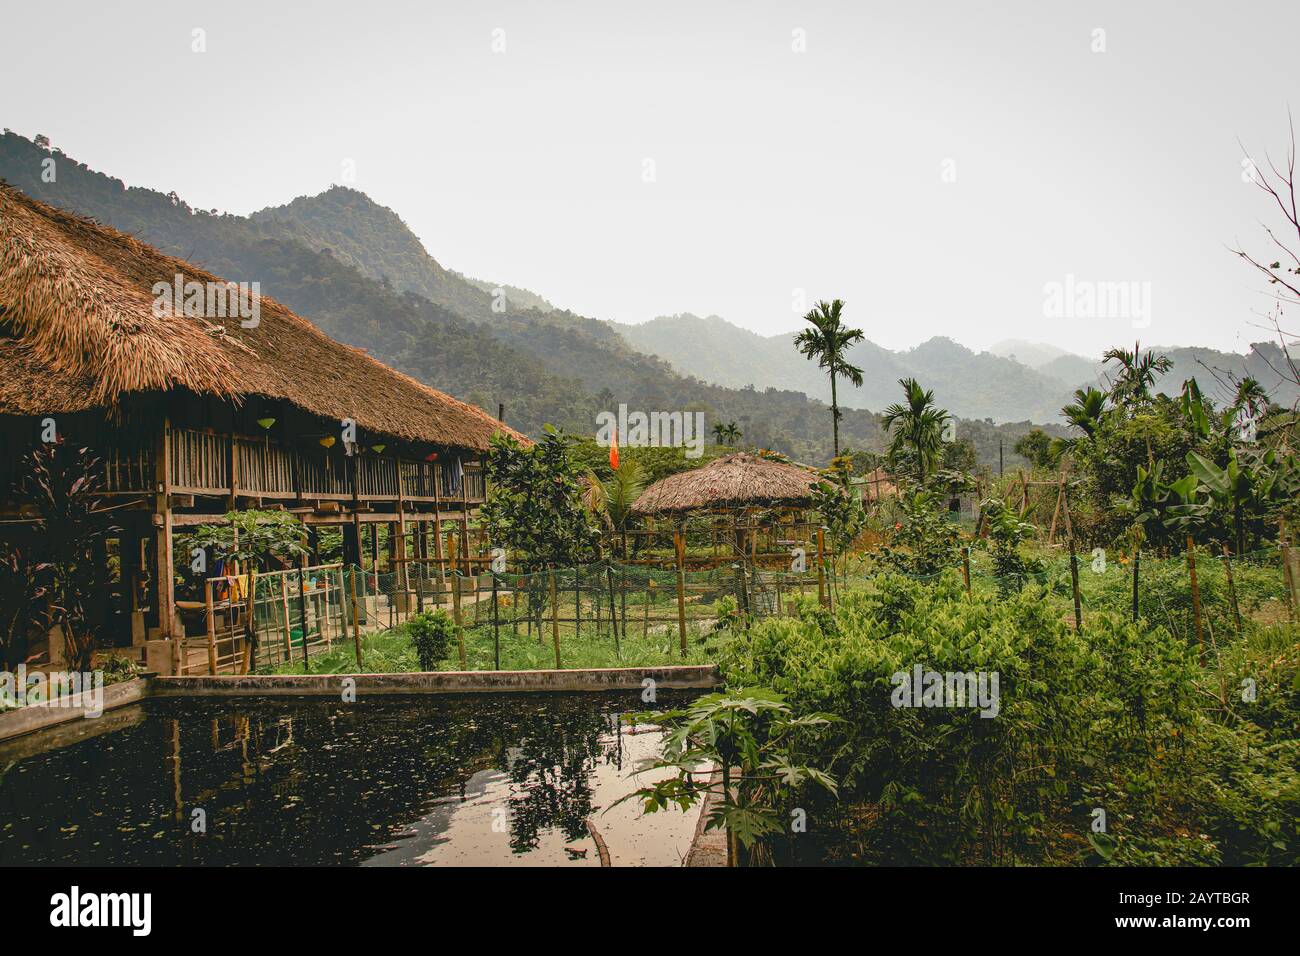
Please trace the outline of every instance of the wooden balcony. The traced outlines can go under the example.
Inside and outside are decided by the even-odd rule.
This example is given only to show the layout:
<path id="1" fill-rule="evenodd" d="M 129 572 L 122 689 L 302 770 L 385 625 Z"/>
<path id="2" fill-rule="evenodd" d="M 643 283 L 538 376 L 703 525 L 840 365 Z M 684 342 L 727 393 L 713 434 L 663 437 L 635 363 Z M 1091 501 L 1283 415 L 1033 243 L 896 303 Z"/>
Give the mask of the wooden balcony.
<path id="1" fill-rule="evenodd" d="M 233 491 L 239 495 L 288 501 L 301 499 L 350 501 L 354 498 L 353 469 L 356 477 L 356 498 L 361 501 L 461 502 L 480 503 L 486 498 L 484 477 L 477 461 L 462 464 L 462 481 L 454 480 L 454 463 L 405 460 L 368 454 L 346 457 L 339 448 L 314 451 L 281 444 L 267 437 L 234 436 L 219 433 L 189 429 L 172 429 L 168 441 L 170 492 L 214 497 L 232 494 L 231 471 L 234 467 Z M 157 490 L 153 449 L 114 448 L 104 455 L 106 490 L 113 494 L 152 493 Z"/>

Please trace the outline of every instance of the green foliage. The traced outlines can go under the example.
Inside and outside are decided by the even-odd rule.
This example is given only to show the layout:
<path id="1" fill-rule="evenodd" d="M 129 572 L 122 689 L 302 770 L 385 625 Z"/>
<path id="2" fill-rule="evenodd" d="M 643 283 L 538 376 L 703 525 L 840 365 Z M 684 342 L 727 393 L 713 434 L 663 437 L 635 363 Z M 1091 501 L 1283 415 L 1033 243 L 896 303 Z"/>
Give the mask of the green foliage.
<path id="1" fill-rule="evenodd" d="M 282 511 L 248 510 L 229 512 L 225 515 L 227 523 L 222 525 L 202 525 L 195 529 L 192 539 L 193 546 L 213 550 L 230 561 L 238 561 L 243 568 L 265 568 L 274 561 L 290 566 L 307 553 L 303 543 L 306 537 L 306 528 L 296 516 Z"/>
<path id="2" fill-rule="evenodd" d="M 1035 428 L 1018 440 L 1014 447 L 1015 452 L 1029 460 L 1035 466 L 1041 468 L 1049 468 L 1055 465 L 1056 459 L 1052 439 L 1041 429 Z"/>
<path id="3" fill-rule="evenodd" d="M 101 462 L 87 449 L 60 440 L 39 445 L 27 455 L 20 466 L 21 480 L 16 500 L 33 514 L 34 548 L 41 558 L 38 564 L 26 563 L 16 566 L 15 573 L 24 579 L 9 585 L 19 590 L 37 586 L 50 605 L 49 624 L 61 626 L 72 668 L 89 672 L 96 643 L 100 637 L 105 617 L 101 604 L 109 588 L 107 563 L 104 559 L 108 539 L 118 528 L 103 513 Z M 34 571 L 40 579 L 39 586 L 29 578 Z M 25 626 L 20 620 L 13 627 Z"/>
<path id="4" fill-rule="evenodd" d="M 621 798 L 638 800 L 647 814 L 673 806 L 687 811 L 711 789 L 705 769 L 711 766 L 722 768 L 722 798 L 710 809 L 704 829 L 726 829 L 755 860 L 765 858 L 758 852 L 761 842 L 782 833 L 798 796 L 814 786 L 834 796 L 837 792 L 836 780 L 821 767 L 813 749 L 835 718 L 817 713 L 795 715 L 783 695 L 764 688 L 741 688 L 730 692 L 704 695 L 684 709 L 628 715 L 628 723 L 655 723 L 665 729 L 660 756 L 641 762 L 637 772 L 672 770 L 672 775 Z"/>
<path id="5" fill-rule="evenodd" d="M 894 403 L 886 408 L 882 418 L 882 426 L 892 434 L 889 452 L 892 469 L 895 474 L 910 474 L 918 484 L 923 484 L 939 465 L 943 455 L 945 425 L 951 417 L 945 409 L 937 408 L 932 389 L 923 389 L 914 378 L 899 380 L 905 394 L 905 404 Z"/>
<path id="6" fill-rule="evenodd" d="M 922 489 L 902 494 L 898 502 L 900 520 L 895 524 L 891 541 L 878 552 L 878 558 L 885 567 L 911 575 L 929 576 L 955 566 L 960 560 L 960 531 L 946 517 L 943 496 L 937 492 Z"/>
<path id="7" fill-rule="evenodd" d="M 866 518 L 865 511 L 860 497 L 837 485 L 822 481 L 813 488 L 812 505 L 819 515 L 826 530 L 829 542 L 837 553 L 845 553 L 865 524 Z"/>
<path id="8" fill-rule="evenodd" d="M 42 600 L 47 594 L 47 566 L 36 560 L 32 549 L 12 541 L 0 541 L 0 666 L 11 671 L 26 659 L 31 636 L 39 628 L 48 623 Z"/>
<path id="9" fill-rule="evenodd" d="M 548 425 L 541 439 L 528 449 L 506 433 L 494 435 L 486 469 L 490 494 L 480 517 L 491 539 L 520 553 L 525 571 L 588 564 L 594 557 L 598 534 L 582 503 L 582 485 L 567 451 L 568 441 L 558 430 Z"/>
<path id="10" fill-rule="evenodd" d="M 849 347 L 864 339 L 863 330 L 847 328 L 842 319 L 843 301 L 836 298 L 833 302 L 820 301 L 803 319 L 812 327 L 801 330 L 794 339 L 795 348 L 808 359 L 817 361 L 820 367 L 826 369 L 830 377 L 833 430 L 833 457 L 839 457 L 839 428 L 841 413 L 838 402 L 837 378 L 846 378 L 856 387 L 863 385 L 863 374 L 860 368 L 849 363 L 846 358 Z"/>
<path id="11" fill-rule="evenodd" d="M 601 480 L 594 472 L 589 472 L 585 479 L 585 502 L 589 511 L 603 522 L 608 530 L 615 533 L 626 531 L 633 525 L 632 506 L 645 488 L 646 484 L 641 466 L 634 458 L 621 459 L 619 468 L 610 470 L 610 476 Z"/>
<path id="12" fill-rule="evenodd" d="M 451 617 L 444 610 L 422 612 L 414 615 L 406 622 L 406 631 L 415 650 L 421 671 L 429 671 L 436 670 L 439 662 L 446 658 L 452 645 L 457 639 L 458 629 Z"/>
<path id="13" fill-rule="evenodd" d="M 1284 664 L 1260 670 L 1277 652 L 1241 650 L 1225 658 L 1225 681 L 1251 675 L 1274 701 L 1268 708 L 1219 700 L 1219 674 L 1201 668 L 1187 640 L 1162 627 L 1093 611 L 1077 635 L 1036 586 L 1011 594 L 966 593 L 958 575 L 950 572 L 931 585 L 888 574 L 842 596 L 833 615 L 802 613 L 797 618 L 760 621 L 726 647 L 721 663 L 729 687 L 762 683 L 783 695 L 795 714 L 827 714 L 843 718 L 828 725 L 819 750 L 851 800 L 873 805 L 879 813 L 862 836 L 873 861 L 910 863 L 1045 862 L 1147 863 L 1295 863 L 1300 857 L 1300 778 L 1296 771 L 1297 657 L 1292 648 Z M 942 673 L 984 671 L 999 674 L 998 715 L 984 719 L 974 708 L 894 706 L 895 677 L 917 667 Z M 1092 833 L 1095 808 L 1106 811 L 1106 832 Z"/>
<path id="14" fill-rule="evenodd" d="M 1000 588 L 1005 592 L 1010 590 L 1019 591 L 1031 574 L 1042 573 L 1041 561 L 1027 561 L 1020 551 L 1020 544 L 1036 535 L 1036 528 L 1032 523 L 1025 521 L 1023 516 L 1007 506 L 1001 499 L 988 499 L 980 503 L 981 512 L 986 519 L 994 566 Z"/>

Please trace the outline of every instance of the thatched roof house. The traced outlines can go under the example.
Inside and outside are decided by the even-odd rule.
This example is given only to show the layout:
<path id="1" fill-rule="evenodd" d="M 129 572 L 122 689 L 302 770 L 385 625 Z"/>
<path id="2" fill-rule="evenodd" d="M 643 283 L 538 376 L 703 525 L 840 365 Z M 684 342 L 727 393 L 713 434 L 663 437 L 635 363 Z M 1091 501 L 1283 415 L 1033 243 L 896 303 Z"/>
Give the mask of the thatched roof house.
<path id="1" fill-rule="evenodd" d="M 237 402 L 254 395 L 285 400 L 326 420 L 351 419 L 374 433 L 482 452 L 496 430 L 510 431 L 483 410 L 450 397 L 380 363 L 362 351 L 335 341 L 271 298 L 260 298 L 260 319 L 255 328 L 245 328 L 239 315 L 222 318 L 187 316 L 179 307 L 169 315 L 155 315 L 154 283 L 172 284 L 178 274 L 187 282 L 224 284 L 224 280 L 122 233 L 42 203 L 0 181 L 0 415 L 47 415 L 114 406 L 131 393 L 184 391 Z"/>
<path id="2" fill-rule="evenodd" d="M 816 474 L 793 465 L 776 462 L 745 453 L 735 453 L 717 459 L 700 468 L 668 476 L 649 486 L 633 504 L 633 512 L 642 515 L 679 514 L 694 511 L 736 510 L 785 506 L 800 507 L 810 504 L 812 491 L 820 480 Z"/>
<path id="3" fill-rule="evenodd" d="M 38 547 L 34 505 L 22 500 L 21 466 L 26 451 L 57 439 L 93 449 L 104 496 L 110 496 L 117 583 L 105 584 L 98 621 L 120 646 L 132 646 L 151 670 L 186 670 L 191 664 L 186 621 L 178 614 L 177 579 L 201 597 L 204 582 L 192 579 L 188 555 L 175 552 L 173 538 L 185 528 L 222 521 L 231 511 L 289 511 L 305 524 L 312 564 L 322 563 L 318 529 L 327 525 L 341 530 L 344 564 L 396 571 L 401 602 L 416 562 L 435 562 L 440 575 L 450 567 L 444 534 L 456 535 L 458 570 L 473 573 L 468 519 L 487 494 L 481 459 L 497 431 L 529 441 L 482 410 L 435 390 L 330 337 L 247 282 L 242 288 L 110 228 L 41 203 L 0 181 L 0 517 L 0 535 Z M 380 525 L 387 525 L 386 560 L 380 558 Z"/>

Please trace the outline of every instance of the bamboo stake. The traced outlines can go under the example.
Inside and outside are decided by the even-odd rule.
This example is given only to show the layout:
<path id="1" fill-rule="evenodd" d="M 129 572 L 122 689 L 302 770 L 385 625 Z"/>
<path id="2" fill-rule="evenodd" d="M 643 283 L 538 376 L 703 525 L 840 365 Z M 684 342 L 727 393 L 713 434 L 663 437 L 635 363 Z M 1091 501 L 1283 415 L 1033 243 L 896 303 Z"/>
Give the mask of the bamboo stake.
<path id="1" fill-rule="evenodd" d="M 1230 551 L 1226 542 L 1223 546 L 1223 554 L 1229 600 L 1234 619 L 1235 629 L 1238 637 L 1242 636 L 1243 628 L 1230 557 Z"/>
<path id="2" fill-rule="evenodd" d="M 555 571 L 553 569 L 550 574 L 550 594 L 552 609 L 552 638 L 555 656 L 555 665 L 557 670 L 561 668 L 561 661 L 558 607 L 558 589 Z"/>
<path id="3" fill-rule="evenodd" d="M 676 576 L 677 590 L 680 653 L 683 658 L 687 655 L 687 644 L 685 610 L 685 542 L 683 533 L 679 527 L 674 533 L 677 572 Z"/>
<path id="4" fill-rule="evenodd" d="M 291 628 L 288 598 L 288 591 L 286 574 L 282 572 L 278 575 L 279 579 L 283 620 L 282 625 L 285 655 L 283 660 L 287 663 L 292 659 L 291 646 Z"/>
<path id="5" fill-rule="evenodd" d="M 350 590 L 354 646 L 357 660 L 358 671 L 363 669 L 361 637 L 356 582 L 357 574 L 361 572 L 359 568 L 352 572 L 350 579 Z"/>
<path id="6" fill-rule="evenodd" d="M 816 553 L 818 572 L 819 605 L 823 606 L 827 605 L 827 600 L 824 559 L 823 560 L 824 533 L 823 529 L 819 527 L 816 532 Z"/>
<path id="7" fill-rule="evenodd" d="M 1082 627 L 1081 612 L 1081 598 L 1079 584 L 1079 571 L 1074 539 L 1072 535 L 1068 539 L 1069 549 L 1074 611 L 1076 633 L 1081 631 Z"/>
<path id="8" fill-rule="evenodd" d="M 1139 616 L 1139 582 L 1140 560 L 1140 547 L 1135 547 L 1134 551 L 1133 568 L 1132 601 L 1132 619 L 1135 624 Z"/>
<path id="9" fill-rule="evenodd" d="M 969 598 L 973 597 L 970 570 L 970 547 L 963 548 L 963 574 L 965 587 Z"/>
<path id="10" fill-rule="evenodd" d="M 212 583 L 209 579 L 204 581 L 205 617 L 209 671 L 211 675 L 217 675 L 217 657 Z"/>
<path id="11" fill-rule="evenodd" d="M 1190 578 L 1196 639 L 1198 646 L 1198 652 L 1203 660 L 1204 652 L 1202 629 L 1201 606 L 1200 594 L 1195 561 L 1193 537 L 1189 534 L 1187 538 L 1187 556 Z"/>

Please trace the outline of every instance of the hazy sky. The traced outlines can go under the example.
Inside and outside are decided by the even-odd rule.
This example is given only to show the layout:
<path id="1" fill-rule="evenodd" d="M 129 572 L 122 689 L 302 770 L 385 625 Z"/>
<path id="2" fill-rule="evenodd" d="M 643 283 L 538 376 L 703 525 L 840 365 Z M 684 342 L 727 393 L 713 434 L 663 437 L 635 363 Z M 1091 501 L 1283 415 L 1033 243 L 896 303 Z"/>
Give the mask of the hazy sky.
<path id="1" fill-rule="evenodd" d="M 0 28 L 0 124 L 28 136 L 44 132 L 69 155 L 136 185 L 177 191 L 195 206 L 244 213 L 323 190 L 355 167 L 355 185 L 403 217 L 444 266 L 528 288 L 582 314 L 634 323 L 671 312 L 713 313 L 767 334 L 797 326 L 798 297 L 846 299 L 848 317 L 878 343 L 900 349 L 940 333 L 980 349 L 1008 336 L 1044 341 L 1090 354 L 1122 340 L 1238 348 L 1268 336 L 1251 324 L 1267 306 L 1258 281 L 1227 249 L 1239 240 L 1263 251 L 1259 221 L 1275 214 L 1242 175 L 1242 151 L 1285 153 L 1288 104 L 1300 111 L 1297 3 L 1001 3 L 529 2 L 99 3 L 6 3 Z M 1049 317 L 1044 286 L 1072 275 L 1076 283 L 1149 282 L 1149 328 L 1145 316 Z M 206 52 L 192 52 L 194 29 L 205 30 Z"/>

